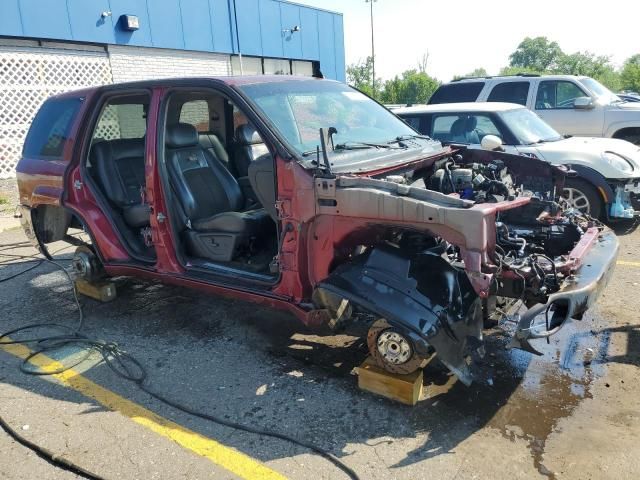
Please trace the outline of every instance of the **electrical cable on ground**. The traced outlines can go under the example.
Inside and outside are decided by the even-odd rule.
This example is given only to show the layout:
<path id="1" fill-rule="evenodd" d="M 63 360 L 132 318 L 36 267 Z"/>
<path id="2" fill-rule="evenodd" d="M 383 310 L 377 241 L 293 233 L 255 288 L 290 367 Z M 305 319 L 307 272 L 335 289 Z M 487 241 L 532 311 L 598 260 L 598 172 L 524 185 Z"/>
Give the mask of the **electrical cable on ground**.
<path id="1" fill-rule="evenodd" d="M 318 446 L 283 433 L 236 422 L 201 412 L 184 405 L 153 390 L 146 385 L 147 373 L 142 364 L 134 357 L 120 348 L 116 343 L 103 341 L 90 338 L 81 333 L 84 325 L 84 316 L 75 285 L 70 273 L 64 266 L 56 261 L 32 255 L 21 255 L 2 253 L 8 249 L 19 248 L 30 245 L 24 241 L 11 244 L 0 244 L 0 256 L 13 260 L 0 262 L 2 266 L 34 264 L 17 273 L 0 279 L 0 283 L 14 279 L 44 264 L 51 264 L 64 273 L 72 288 L 73 297 L 78 313 L 78 321 L 75 327 L 56 323 L 36 323 L 16 328 L 0 334 L 0 345 L 21 344 L 35 344 L 36 348 L 23 361 L 19 369 L 26 374 L 44 376 L 59 374 L 76 366 L 86 360 L 94 351 L 99 353 L 108 367 L 119 376 L 136 384 L 141 390 L 157 400 L 185 413 L 226 427 L 264 436 L 280 439 L 307 449 L 326 459 L 340 469 L 352 480 L 359 480 L 357 473 L 336 456 Z M 29 366 L 29 361 L 38 355 L 62 348 L 72 344 L 86 347 L 86 354 L 71 365 L 66 365 L 54 371 L 35 370 Z M 66 469 L 73 469 L 88 478 L 102 480 L 104 478 L 75 465 L 70 461 L 57 456 L 20 436 L 0 417 L 0 426 L 17 441 L 26 446 L 53 463 Z M 56 335 L 36 336 L 32 338 L 7 340 L 1 340 L 10 336 L 43 328 L 59 330 L 60 334 Z"/>

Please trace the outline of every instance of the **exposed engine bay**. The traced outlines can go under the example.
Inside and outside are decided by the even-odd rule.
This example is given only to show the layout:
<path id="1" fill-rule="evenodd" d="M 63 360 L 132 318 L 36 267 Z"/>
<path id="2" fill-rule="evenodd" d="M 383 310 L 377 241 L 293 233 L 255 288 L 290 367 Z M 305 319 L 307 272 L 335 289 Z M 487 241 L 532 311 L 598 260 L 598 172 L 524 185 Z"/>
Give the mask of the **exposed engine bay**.
<path id="1" fill-rule="evenodd" d="M 377 208 L 378 217 L 401 218 L 393 227 L 380 230 L 377 238 L 352 250 L 349 261 L 339 266 L 314 291 L 314 303 L 330 308 L 334 316 L 360 311 L 371 313 L 374 320 L 368 340 L 370 354 L 380 366 L 394 373 L 409 373 L 435 351 L 439 359 L 467 385 L 473 380 L 465 357 L 471 352 L 482 352 L 482 329 L 504 317 L 513 305 L 523 305 L 526 311 L 515 316 L 517 328 L 510 345 L 539 355 L 530 341 L 555 334 L 570 318 L 580 319 L 606 283 L 617 253 L 617 239 L 600 222 L 563 205 L 559 194 L 569 170 L 534 159 L 502 153 L 468 149 L 442 158 L 426 168 L 387 175 L 381 179 L 337 178 L 334 199 L 343 214 L 356 216 L 357 210 Z M 349 300 L 350 310 L 345 310 L 345 299 Z"/>

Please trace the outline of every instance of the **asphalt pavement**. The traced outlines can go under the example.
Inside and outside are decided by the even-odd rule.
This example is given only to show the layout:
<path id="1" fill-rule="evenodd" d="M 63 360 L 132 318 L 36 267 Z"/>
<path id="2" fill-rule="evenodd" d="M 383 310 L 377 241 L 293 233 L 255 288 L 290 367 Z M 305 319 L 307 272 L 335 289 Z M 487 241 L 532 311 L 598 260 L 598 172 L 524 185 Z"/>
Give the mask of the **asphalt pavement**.
<path id="1" fill-rule="evenodd" d="M 513 326 L 506 323 L 486 333 L 487 355 L 475 368 L 479 379 L 467 388 L 435 360 L 424 371 L 424 396 L 416 407 L 408 407 L 359 390 L 352 369 L 362 362 L 366 354 L 365 340 L 353 335 L 313 335 L 288 314 L 189 290 L 131 278 L 116 278 L 118 297 L 109 304 L 81 298 L 86 319 L 85 332 L 93 337 L 115 342 L 146 366 L 152 388 L 192 408 L 231 420 L 283 432 L 314 443 L 342 459 L 364 479 L 516 479 L 520 478 L 601 479 L 635 479 L 640 469 L 640 383 L 638 377 L 640 362 L 640 252 L 640 232 L 620 228 L 621 252 L 616 272 L 596 307 L 581 320 L 566 327 L 549 344 L 539 341 L 542 357 L 504 348 Z M 332 464 L 301 447 L 225 427 L 191 416 L 161 403 L 115 374 L 96 356 L 75 368 L 73 374 L 56 378 L 27 376 L 18 369 L 26 352 L 6 347 L 0 350 L 0 415 L 24 437 L 109 479 L 215 479 L 238 478 L 340 479 L 347 477 Z M 49 265 L 44 265 L 0 286 L 0 331 L 42 320 L 73 324 L 78 315 L 66 278 Z M 82 478 L 56 468 L 0 431 L 0 479 Z M 20 230 L 0 232 L 0 245 L 25 240 Z M 51 358 L 66 364 L 81 353 L 71 346 Z M 23 266 L 2 266 L 0 279 L 22 270 Z M 61 259 L 70 256 L 71 248 L 57 253 Z M 34 250 L 26 247 L 17 252 L 34 254 Z"/>

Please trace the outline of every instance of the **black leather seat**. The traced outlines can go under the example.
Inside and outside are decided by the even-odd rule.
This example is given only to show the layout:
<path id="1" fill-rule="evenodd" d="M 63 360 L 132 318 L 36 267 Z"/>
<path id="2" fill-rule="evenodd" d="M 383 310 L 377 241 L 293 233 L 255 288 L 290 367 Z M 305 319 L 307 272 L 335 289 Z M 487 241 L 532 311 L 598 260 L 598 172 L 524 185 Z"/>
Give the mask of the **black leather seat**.
<path id="1" fill-rule="evenodd" d="M 229 166 L 229 157 L 227 152 L 224 146 L 219 137 L 216 133 L 212 132 L 200 132 L 199 135 L 199 142 L 202 147 L 207 150 L 227 167 Z"/>
<path id="2" fill-rule="evenodd" d="M 186 242 L 192 255 L 217 261 L 230 261 L 244 247 L 249 247 L 254 240 L 273 231 L 274 225 L 269 216 L 263 209 L 245 212 L 240 212 L 245 202 L 237 181 L 225 167 L 211 153 L 200 146 L 197 130 L 191 125 L 181 123 L 167 127 L 166 138 L 166 157 L 171 185 L 177 197 L 184 217 Z"/>
<path id="3" fill-rule="evenodd" d="M 144 164 L 145 144 L 144 139 L 119 139 L 110 141 L 101 141 L 94 144 L 91 149 L 90 158 L 92 169 L 101 189 L 113 206 L 119 210 L 127 224 L 134 228 L 141 228 L 149 225 L 150 207 L 142 202 L 142 196 L 145 185 L 145 168 Z"/>
<path id="4" fill-rule="evenodd" d="M 236 129 L 235 136 L 236 143 L 235 154 L 233 160 L 233 170 L 237 177 L 244 177 L 248 176 L 248 168 L 251 163 L 261 157 L 270 154 L 269 150 L 256 130 L 251 124 L 245 124 L 240 126 Z"/>

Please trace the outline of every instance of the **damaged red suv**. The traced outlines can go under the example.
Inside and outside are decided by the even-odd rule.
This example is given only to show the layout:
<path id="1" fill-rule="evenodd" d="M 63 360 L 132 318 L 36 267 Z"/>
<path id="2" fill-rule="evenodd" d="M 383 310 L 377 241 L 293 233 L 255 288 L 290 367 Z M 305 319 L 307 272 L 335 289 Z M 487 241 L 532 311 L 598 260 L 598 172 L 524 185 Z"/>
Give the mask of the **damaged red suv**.
<path id="1" fill-rule="evenodd" d="M 465 359 L 469 351 L 481 350 L 483 327 L 515 303 L 525 304 L 511 345 L 537 353 L 530 340 L 551 336 L 571 319 L 580 319 L 606 284 L 617 257 L 618 243 L 614 234 L 596 221 L 562 205 L 558 193 L 569 170 L 531 158 L 471 149 L 452 149 L 418 133 L 373 100 L 343 84 L 327 80 L 273 76 L 163 80 L 107 86 L 68 93 L 46 100 L 33 122 L 17 169 L 23 224 L 28 235 L 46 256 L 48 243 L 63 240 L 78 244 L 77 237 L 68 235 L 69 228 L 82 228 L 92 241 L 78 246 L 73 263 L 78 275 L 90 280 L 103 275 L 139 276 L 290 310 L 308 326 L 348 327 L 353 319 L 369 322 L 368 346 L 378 365 L 397 374 L 411 372 L 433 353 L 467 385 L 473 380 Z"/>

